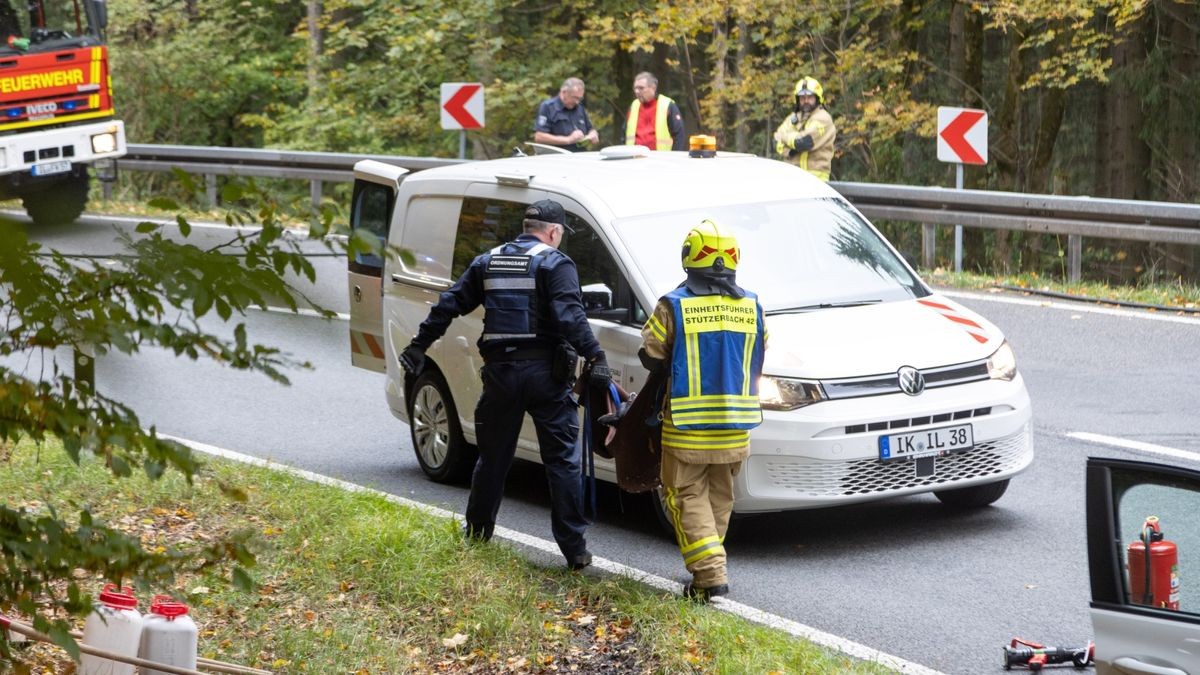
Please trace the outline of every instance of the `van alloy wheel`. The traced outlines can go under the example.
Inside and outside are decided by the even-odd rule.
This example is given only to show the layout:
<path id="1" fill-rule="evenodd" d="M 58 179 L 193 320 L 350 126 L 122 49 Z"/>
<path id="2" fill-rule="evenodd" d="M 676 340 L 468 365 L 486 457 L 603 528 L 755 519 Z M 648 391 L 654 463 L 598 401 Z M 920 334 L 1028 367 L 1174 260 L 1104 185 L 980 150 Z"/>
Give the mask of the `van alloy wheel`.
<path id="1" fill-rule="evenodd" d="M 418 390 L 414 398 L 412 422 L 415 448 L 425 464 L 434 468 L 442 466 L 446 458 L 449 432 L 448 428 L 446 406 L 435 386 L 427 385 Z"/>
<path id="2" fill-rule="evenodd" d="M 435 369 L 428 369 L 417 378 L 413 386 L 409 413 L 412 442 L 417 459 L 424 473 L 435 481 L 449 483 L 460 482 L 469 476 L 476 459 L 476 449 L 467 443 L 462 435 L 456 409 L 443 378 Z"/>

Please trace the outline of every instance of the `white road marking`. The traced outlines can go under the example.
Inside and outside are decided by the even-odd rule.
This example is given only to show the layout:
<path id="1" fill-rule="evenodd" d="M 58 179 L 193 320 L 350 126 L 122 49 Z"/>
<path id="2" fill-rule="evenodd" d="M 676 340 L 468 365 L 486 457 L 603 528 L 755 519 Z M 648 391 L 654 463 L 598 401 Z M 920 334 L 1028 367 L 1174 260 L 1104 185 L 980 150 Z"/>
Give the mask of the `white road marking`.
<path id="1" fill-rule="evenodd" d="M 945 675 L 940 672 L 852 641 L 719 596 L 711 601 L 711 606 L 755 623 L 790 634 L 863 661 L 874 662 L 902 673 L 917 675 Z M 199 452 L 247 464 L 279 471 L 320 484 L 339 488 L 351 492 L 375 495 L 394 503 L 416 509 L 436 517 L 453 519 L 462 524 L 463 516 L 454 512 L 339 479 L 183 438 L 160 434 L 162 438 L 173 440 Z M 680 583 L 594 555 L 592 566 L 604 571 L 640 582 L 662 591 L 682 595 L 682 587 Z M 493 536 L 556 556 L 561 555 L 557 543 L 507 528 L 496 526 Z"/>
<path id="2" fill-rule="evenodd" d="M 1087 432 L 1068 432 L 1066 436 L 1077 440 L 1130 450 L 1146 453 L 1151 453 L 1194 462 L 1200 462 L 1200 453 L 1170 447 Z"/>
<path id="3" fill-rule="evenodd" d="M 1081 303 L 1073 303 L 1049 300 L 1042 300 L 976 293 L 935 289 L 937 293 L 951 298 L 977 300 L 1025 306 L 1032 306 L 1083 313 L 1099 314 L 1127 318 L 1169 322 L 1200 326 L 1200 318 L 1172 315 L 1165 311 L 1157 311 L 1113 308 Z"/>

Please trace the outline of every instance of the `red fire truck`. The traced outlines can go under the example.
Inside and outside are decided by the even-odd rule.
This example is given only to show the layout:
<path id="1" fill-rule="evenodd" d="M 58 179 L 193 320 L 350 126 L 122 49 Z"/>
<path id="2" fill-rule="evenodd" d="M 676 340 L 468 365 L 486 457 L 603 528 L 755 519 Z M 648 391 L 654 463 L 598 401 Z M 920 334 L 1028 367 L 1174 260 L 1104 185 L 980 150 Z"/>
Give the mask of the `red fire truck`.
<path id="1" fill-rule="evenodd" d="M 71 222 L 82 213 L 88 199 L 89 163 L 98 172 L 115 173 L 114 160 L 127 152 L 123 123 L 115 117 L 105 39 L 108 12 L 104 0 L 0 0 L 0 199 L 20 198 L 28 215 L 37 225 Z"/>

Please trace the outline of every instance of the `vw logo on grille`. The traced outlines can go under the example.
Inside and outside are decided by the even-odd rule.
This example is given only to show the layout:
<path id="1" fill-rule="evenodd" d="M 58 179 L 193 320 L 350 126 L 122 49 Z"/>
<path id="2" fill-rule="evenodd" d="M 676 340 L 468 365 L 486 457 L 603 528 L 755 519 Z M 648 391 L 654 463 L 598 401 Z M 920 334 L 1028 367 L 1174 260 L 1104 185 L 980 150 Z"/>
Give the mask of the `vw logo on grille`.
<path id="1" fill-rule="evenodd" d="M 897 373 L 899 386 L 902 391 L 911 396 L 919 395 L 925 389 L 925 381 L 923 375 L 915 368 L 908 366 L 904 366 L 899 369 Z"/>

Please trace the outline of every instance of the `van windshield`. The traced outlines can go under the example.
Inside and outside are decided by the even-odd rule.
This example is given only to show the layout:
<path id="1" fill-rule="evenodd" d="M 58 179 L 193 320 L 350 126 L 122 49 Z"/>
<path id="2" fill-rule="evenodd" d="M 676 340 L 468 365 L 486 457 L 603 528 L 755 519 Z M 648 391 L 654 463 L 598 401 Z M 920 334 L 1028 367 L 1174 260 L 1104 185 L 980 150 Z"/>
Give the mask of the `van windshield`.
<path id="1" fill-rule="evenodd" d="M 900 259 L 872 226 L 838 199 L 824 198 L 761 203 L 739 204 L 618 219 L 613 223 L 637 265 L 659 297 L 674 288 L 683 280 L 679 249 L 690 228 L 710 217 L 732 230 L 738 241 L 741 253 L 737 277 L 739 285 L 758 294 L 766 312 L 905 300 L 926 296 L 931 293 Z"/>

